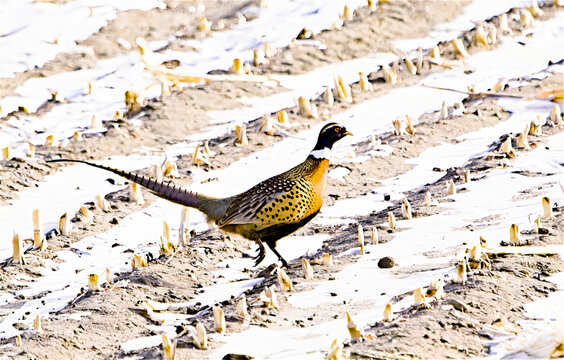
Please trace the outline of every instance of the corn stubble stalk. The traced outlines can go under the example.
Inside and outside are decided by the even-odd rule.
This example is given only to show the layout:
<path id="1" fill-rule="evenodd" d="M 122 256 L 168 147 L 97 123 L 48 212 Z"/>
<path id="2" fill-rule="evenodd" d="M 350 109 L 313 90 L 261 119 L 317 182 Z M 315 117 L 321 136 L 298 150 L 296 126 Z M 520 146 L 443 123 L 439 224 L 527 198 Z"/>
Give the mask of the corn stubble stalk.
<path id="1" fill-rule="evenodd" d="M 432 202 L 432 199 L 431 194 L 428 190 L 425 194 L 424 198 L 423 203 L 425 206 L 430 206 Z"/>
<path id="2" fill-rule="evenodd" d="M 309 262 L 306 258 L 302 258 L 302 269 L 303 275 L 306 280 L 312 280 L 313 278 L 313 269 Z"/>
<path id="3" fill-rule="evenodd" d="M 176 178 L 180 177 L 177 166 L 174 160 L 170 159 L 167 157 L 164 162 L 162 166 L 163 172 L 163 176 L 167 176 Z"/>
<path id="4" fill-rule="evenodd" d="M 210 149 L 209 144 L 209 140 L 205 140 L 204 143 L 203 148 L 204 154 L 206 154 L 208 159 L 209 159 L 213 158 L 216 154 L 215 152 Z"/>
<path id="5" fill-rule="evenodd" d="M 499 18 L 499 28 L 502 33 L 502 34 L 507 35 L 512 33 L 512 31 L 508 24 L 508 21 L 507 14 L 503 13 L 505 14 L 501 14 Z"/>
<path id="6" fill-rule="evenodd" d="M 484 26 L 481 25 L 476 28 L 474 35 L 474 38 L 475 44 L 481 44 L 487 48 L 489 48 L 488 40 L 487 39 L 487 35 Z"/>
<path id="7" fill-rule="evenodd" d="M 198 321 L 195 327 L 195 329 L 192 333 L 192 340 L 195 346 L 199 349 L 203 350 L 207 348 L 208 344 L 207 338 L 207 334 L 205 328 L 202 323 Z"/>
<path id="8" fill-rule="evenodd" d="M 23 254 L 23 251 L 21 239 L 20 235 L 18 233 L 14 233 L 12 242 L 13 246 L 13 255 L 12 259 L 17 262 L 21 264 L 25 264 L 25 258 Z"/>
<path id="9" fill-rule="evenodd" d="M 181 212 L 181 219 L 179 229 L 179 247 L 184 248 L 185 248 L 189 247 L 190 243 L 190 238 L 191 240 L 189 229 L 189 208 L 185 207 L 182 207 Z"/>
<path id="10" fill-rule="evenodd" d="M 469 183 L 471 181 L 470 176 L 470 169 L 469 171 L 468 169 L 464 171 L 464 181 L 465 183 Z"/>
<path id="11" fill-rule="evenodd" d="M 242 62 L 239 58 L 235 58 L 233 61 L 232 70 L 233 73 L 237 75 L 241 75 L 244 74 L 242 63 Z"/>
<path id="12" fill-rule="evenodd" d="M 420 74 L 422 73 L 423 65 L 423 51 L 421 46 L 419 46 L 417 51 L 417 55 L 416 62 L 415 64 L 417 69 L 417 73 Z"/>
<path id="13" fill-rule="evenodd" d="M 453 40 L 452 39 L 452 43 L 454 47 L 454 48 L 459 55 L 463 58 L 465 58 L 469 56 L 468 52 L 467 52 L 464 44 L 462 40 L 463 39 L 458 38 Z"/>
<path id="14" fill-rule="evenodd" d="M 439 115 L 439 120 L 444 120 L 448 119 L 449 116 L 448 109 L 447 105 L 445 101 L 443 101 Z"/>
<path id="15" fill-rule="evenodd" d="M 407 219 L 412 219 L 412 208 L 407 198 L 404 198 L 403 201 L 401 209 L 402 211 L 402 216 Z"/>
<path id="16" fill-rule="evenodd" d="M 263 305 L 269 308 L 271 307 L 276 308 L 278 307 L 277 298 L 274 285 L 269 286 L 271 287 L 266 287 L 266 289 L 262 291 L 259 297 L 261 302 L 263 303 Z"/>
<path id="17" fill-rule="evenodd" d="M 470 250 L 468 258 L 468 263 L 470 268 L 473 269 L 477 269 L 487 264 L 483 261 L 485 256 L 482 251 L 482 244 L 475 246 Z"/>
<path id="18" fill-rule="evenodd" d="M 277 271 L 277 275 L 279 286 L 281 291 L 292 291 L 292 282 L 288 275 L 286 273 L 283 268 L 278 268 Z"/>
<path id="19" fill-rule="evenodd" d="M 403 135 L 404 134 L 403 125 L 401 121 L 402 120 L 396 119 L 392 121 L 392 122 L 394 129 L 394 135 L 399 136 Z"/>
<path id="20" fill-rule="evenodd" d="M 392 85 L 396 85 L 398 82 L 398 76 L 397 72 L 388 65 L 386 64 L 385 64 L 381 66 L 384 73 L 384 77 L 387 83 L 391 84 Z"/>
<path id="21" fill-rule="evenodd" d="M 359 72 L 359 84 L 362 91 L 374 91 L 373 86 L 368 80 L 367 75 L 362 72 Z"/>
<path id="22" fill-rule="evenodd" d="M 552 219 L 554 218 L 552 212 L 551 201 L 549 197 L 543 197 L 542 200 L 543 214 L 542 219 L 547 220 Z"/>
<path id="23" fill-rule="evenodd" d="M 528 142 L 528 130 L 529 126 L 527 125 L 526 130 L 518 134 L 516 138 L 517 146 L 519 148 L 525 149 L 529 149 L 531 147 L 530 146 Z"/>
<path id="24" fill-rule="evenodd" d="M 107 213 L 112 211 L 109 203 L 101 194 L 98 194 L 96 200 L 96 207 L 100 210 Z"/>
<path id="25" fill-rule="evenodd" d="M 413 127 L 413 122 L 410 116 L 406 114 L 405 116 L 406 120 L 406 132 L 411 135 L 414 135 L 416 131 L 415 130 L 414 125 Z"/>
<path id="26" fill-rule="evenodd" d="M 352 98 L 352 94 L 350 86 L 344 82 L 341 75 L 339 75 L 334 78 L 335 86 L 336 87 L 338 98 L 347 103 L 352 103 L 353 99 Z"/>
<path id="27" fill-rule="evenodd" d="M 243 323 L 247 320 L 248 316 L 247 303 L 245 294 L 242 294 L 239 300 L 236 305 L 236 309 L 235 314 Z"/>
<path id="28" fill-rule="evenodd" d="M 301 95 L 298 99 L 298 111 L 300 115 L 309 118 L 317 118 L 318 116 L 317 110 L 315 104 L 311 104 L 309 99 L 306 98 L 302 96 Z"/>
<path id="29" fill-rule="evenodd" d="M 332 90 L 328 87 L 326 87 L 324 93 L 324 99 L 328 106 L 331 107 L 333 106 L 334 102 L 334 98 Z"/>
<path id="30" fill-rule="evenodd" d="M 520 19 L 522 28 L 528 28 L 533 26 L 534 24 L 534 20 L 533 16 L 529 10 L 530 9 L 521 9 L 520 14 Z"/>
<path id="31" fill-rule="evenodd" d="M 134 270 L 137 268 L 142 267 L 146 267 L 148 266 L 147 259 L 145 255 L 134 254 L 132 258 L 131 265 L 132 263 L 132 270 Z"/>
<path id="32" fill-rule="evenodd" d="M 396 219 L 394 214 L 392 212 L 388 212 L 388 216 L 389 226 L 392 230 L 395 230 L 397 227 Z"/>
<path id="33" fill-rule="evenodd" d="M 113 276 L 113 275 L 110 269 L 108 268 L 106 268 L 105 273 L 106 278 L 106 282 L 109 286 L 110 285 L 114 283 Z"/>
<path id="34" fill-rule="evenodd" d="M 542 135 L 542 126 L 540 118 L 540 113 L 536 118 L 530 122 L 529 130 L 529 134 L 532 135 Z"/>
<path id="35" fill-rule="evenodd" d="M 450 195 L 455 195 L 456 193 L 456 187 L 452 179 L 450 179 L 447 185 L 447 194 Z"/>
<path id="36" fill-rule="evenodd" d="M 492 92 L 499 92 L 504 90 L 507 84 L 507 78 L 502 78 L 489 90 Z"/>
<path id="37" fill-rule="evenodd" d="M 90 128 L 93 129 L 99 129 L 103 127 L 103 124 L 101 120 L 95 115 L 93 115 L 91 121 Z"/>
<path id="38" fill-rule="evenodd" d="M 437 44 L 433 48 L 431 48 L 430 54 L 430 58 L 432 59 L 434 63 L 438 64 L 442 64 L 442 58 L 441 60 L 440 50 Z"/>
<path id="39" fill-rule="evenodd" d="M 41 250 L 41 251 L 46 249 L 47 245 L 45 237 L 43 233 L 42 225 L 41 220 L 40 211 L 41 210 L 37 209 L 33 211 L 32 215 L 34 226 L 34 232 L 33 236 L 34 244 L 34 248 Z"/>
<path id="40" fill-rule="evenodd" d="M 520 241 L 519 240 L 519 229 L 518 225 L 514 224 L 513 223 L 510 227 L 510 244 L 515 245 L 519 245 Z"/>
<path id="41" fill-rule="evenodd" d="M 340 360 L 344 357 L 342 352 L 343 348 L 341 344 L 339 343 L 338 339 L 334 339 L 331 345 L 328 354 L 327 352 L 326 360 Z"/>
<path id="42" fill-rule="evenodd" d="M 211 22 L 207 20 L 208 19 L 202 16 L 198 18 L 198 22 L 197 29 L 202 32 L 204 32 L 206 33 L 211 31 Z"/>
<path id="43" fill-rule="evenodd" d="M 98 282 L 99 280 L 99 275 L 95 274 L 90 274 L 88 278 L 88 289 L 92 291 L 98 291 L 100 290 Z"/>
<path id="44" fill-rule="evenodd" d="M 41 324 L 41 319 L 40 315 L 36 315 L 36 316 L 33 323 L 33 329 L 36 331 L 42 331 Z"/>
<path id="45" fill-rule="evenodd" d="M 263 65 L 267 63 L 267 61 L 261 49 L 254 49 L 253 52 L 253 65 L 256 66 Z"/>
<path id="46" fill-rule="evenodd" d="M 364 232 L 363 228 L 361 224 L 358 224 L 357 230 L 358 232 L 358 240 L 359 244 L 360 254 L 363 255 L 365 254 L 364 239 Z"/>
<path id="47" fill-rule="evenodd" d="M 554 126 L 558 126 L 560 127 L 564 125 L 562 118 L 560 109 L 558 105 L 555 105 L 552 109 L 549 115 L 549 118 L 552 123 Z"/>
<path id="48" fill-rule="evenodd" d="M 418 72 L 417 67 L 412 61 L 409 57 L 406 57 L 405 56 L 404 61 L 406 68 L 411 75 L 416 75 Z"/>
<path id="49" fill-rule="evenodd" d="M 205 150 L 203 151 L 200 150 L 201 145 L 198 143 L 195 149 L 192 159 L 192 165 L 197 166 L 203 165 L 207 166 L 211 166 L 212 165 L 209 159 L 209 155 L 207 154 L 206 154 Z"/>
<path id="50" fill-rule="evenodd" d="M 333 258 L 331 253 L 324 253 L 322 257 L 322 264 L 325 266 L 333 266 Z"/>
<path id="51" fill-rule="evenodd" d="M 46 138 L 45 142 L 45 146 L 55 146 L 55 140 L 54 135 L 48 135 Z"/>
<path id="52" fill-rule="evenodd" d="M 235 129 L 235 133 L 236 137 L 235 144 L 238 145 L 245 146 L 249 144 L 248 139 L 246 133 L 246 127 L 243 123 L 242 125 L 236 125 Z"/>
<path id="53" fill-rule="evenodd" d="M 289 119 L 286 110 L 280 110 L 279 112 L 278 110 L 277 117 L 278 123 L 282 125 L 289 125 Z"/>
<path id="54" fill-rule="evenodd" d="M 426 297 L 433 297 L 436 299 L 440 299 L 443 297 L 444 293 L 444 282 L 443 280 L 439 278 L 435 278 L 430 284 L 426 292 Z"/>
<path id="55" fill-rule="evenodd" d="M 92 215 L 86 206 L 81 206 L 78 212 L 78 216 L 80 219 L 80 220 L 85 222 L 89 224 L 92 223 L 93 217 Z"/>
<path id="56" fill-rule="evenodd" d="M 33 158 L 35 155 L 35 145 L 31 143 L 28 144 L 27 156 L 31 158 Z"/>
<path id="57" fill-rule="evenodd" d="M 16 337 L 16 346 L 18 347 L 22 347 L 22 341 L 21 336 L 19 333 Z"/>
<path id="58" fill-rule="evenodd" d="M 129 188 L 129 201 L 133 202 L 139 205 L 143 205 L 144 204 L 144 200 L 143 195 L 141 191 L 140 185 L 136 184 L 138 183 L 131 182 Z"/>
<path id="59" fill-rule="evenodd" d="M 373 245 L 377 245 L 379 241 L 378 233 L 376 228 L 373 228 L 371 232 L 371 241 Z"/>
<path id="60" fill-rule="evenodd" d="M 454 282 L 458 283 L 465 284 L 467 280 L 467 274 L 466 265 L 464 260 L 461 260 L 457 266 L 457 273 L 455 277 Z"/>
<path id="61" fill-rule="evenodd" d="M 126 112 L 128 113 L 132 113 L 140 111 L 143 105 L 142 103 L 143 101 L 141 98 L 138 93 L 132 90 L 127 90 L 125 93 L 125 98 Z"/>
<path id="62" fill-rule="evenodd" d="M 348 311 L 346 312 L 347 318 L 347 328 L 351 337 L 352 342 L 362 342 L 364 338 L 364 334 L 363 330 L 358 327 L 352 318 L 349 312 Z"/>
<path id="63" fill-rule="evenodd" d="M 163 221 L 163 234 L 160 238 L 161 242 L 161 248 L 160 250 L 162 254 L 171 254 L 175 252 L 176 248 L 176 246 L 171 242 L 170 233 L 170 227 L 166 221 Z"/>
<path id="64" fill-rule="evenodd" d="M 219 333 L 224 333 L 226 328 L 226 324 L 224 312 L 220 307 L 216 305 L 217 306 L 213 306 L 213 313 L 215 330 Z"/>
<path id="65" fill-rule="evenodd" d="M 543 13 L 543 12 L 539 7 L 538 2 L 535 0 L 533 0 L 529 6 L 527 8 L 531 15 L 536 18 L 537 17 L 541 16 Z"/>
<path id="66" fill-rule="evenodd" d="M 174 342 L 171 342 L 171 341 L 165 332 L 161 333 L 162 341 L 163 352 L 164 356 L 163 356 L 165 360 L 175 360 L 176 358 L 176 348 L 177 340 L 174 340 Z"/>
<path id="67" fill-rule="evenodd" d="M 267 135 L 271 136 L 275 134 L 276 133 L 271 116 L 267 115 L 261 118 L 260 126 L 259 131 L 266 134 Z"/>
<path id="68" fill-rule="evenodd" d="M 385 308 L 384 310 L 383 317 L 383 321 L 388 322 L 392 321 L 393 317 L 393 315 L 392 308 L 390 303 L 388 303 Z"/>
<path id="69" fill-rule="evenodd" d="M 67 213 L 66 213 L 61 216 L 61 217 L 59 221 L 59 231 L 63 236 L 67 236 L 71 234 L 72 232 L 72 225 L 70 221 L 70 218 Z"/>
<path id="70" fill-rule="evenodd" d="M 506 155 L 510 158 L 516 158 L 516 154 L 515 151 L 512 146 L 512 141 L 511 136 L 508 136 L 504 142 L 500 145 L 498 152 Z"/>
<path id="71" fill-rule="evenodd" d="M 492 45 L 497 43 L 497 30 L 495 26 L 491 24 L 489 24 L 489 27 L 487 37 L 489 44 L 491 44 Z"/>
<path id="72" fill-rule="evenodd" d="M 423 293 L 422 288 L 417 288 L 414 292 L 414 306 L 418 306 L 427 304 L 427 302 Z"/>
<path id="73" fill-rule="evenodd" d="M 2 152 L 3 154 L 3 160 L 10 160 L 11 158 L 11 151 L 10 147 L 5 147 Z"/>

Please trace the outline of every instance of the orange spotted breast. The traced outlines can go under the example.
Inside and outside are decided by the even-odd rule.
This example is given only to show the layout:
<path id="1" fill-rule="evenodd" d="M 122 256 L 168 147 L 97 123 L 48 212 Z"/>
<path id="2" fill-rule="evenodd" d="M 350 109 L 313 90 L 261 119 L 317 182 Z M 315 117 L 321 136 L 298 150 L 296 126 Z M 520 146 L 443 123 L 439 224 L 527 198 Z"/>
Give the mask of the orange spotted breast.
<path id="1" fill-rule="evenodd" d="M 261 231 L 273 226 L 284 224 L 290 225 L 289 229 L 299 224 L 296 230 L 303 225 L 302 221 L 306 221 L 314 217 L 322 206 L 326 188 L 326 177 L 329 163 L 328 159 L 316 159 L 309 156 L 306 161 L 279 175 L 262 182 L 249 190 L 237 196 L 228 208 L 224 216 L 218 224 L 221 229 L 232 232 L 246 232 L 253 237 L 259 237 Z M 240 226 L 236 225 L 252 225 L 252 227 Z"/>

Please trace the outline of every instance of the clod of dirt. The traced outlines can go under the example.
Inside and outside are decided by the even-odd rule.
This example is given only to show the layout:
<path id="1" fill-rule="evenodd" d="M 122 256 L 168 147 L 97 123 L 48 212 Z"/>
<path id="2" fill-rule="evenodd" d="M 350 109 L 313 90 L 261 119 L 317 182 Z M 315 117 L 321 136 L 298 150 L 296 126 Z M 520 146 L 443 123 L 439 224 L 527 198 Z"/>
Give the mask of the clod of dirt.
<path id="1" fill-rule="evenodd" d="M 248 360 L 253 359 L 255 358 L 248 355 L 237 354 L 233 354 L 229 353 L 231 354 L 227 354 L 221 359 L 224 360 Z"/>
<path id="2" fill-rule="evenodd" d="M 378 267 L 381 268 L 391 268 L 396 265 L 396 262 L 394 258 L 388 256 L 381 258 L 378 262 Z"/>

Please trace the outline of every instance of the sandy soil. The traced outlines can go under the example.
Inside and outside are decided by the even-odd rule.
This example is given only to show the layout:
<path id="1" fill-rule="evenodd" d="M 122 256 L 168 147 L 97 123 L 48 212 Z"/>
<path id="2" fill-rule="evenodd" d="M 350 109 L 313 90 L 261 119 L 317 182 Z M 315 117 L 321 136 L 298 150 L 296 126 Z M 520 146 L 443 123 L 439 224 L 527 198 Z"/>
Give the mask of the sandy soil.
<path id="1" fill-rule="evenodd" d="M 545 278 L 564 269 L 562 260 L 554 256 L 491 255 L 488 259 L 492 266 L 473 272 L 466 285 L 450 283 L 446 285 L 444 298 L 430 304 L 428 308 L 413 308 L 398 314 L 394 322 L 373 324 L 367 331 L 368 340 L 359 344 L 345 344 L 346 358 L 463 358 L 488 355 L 488 339 L 515 326 L 524 318 L 523 305 L 556 290 Z M 146 316 L 141 305 L 147 299 L 163 302 L 189 301 L 202 292 L 202 287 L 213 284 L 210 270 L 222 259 L 250 256 L 247 241 L 211 230 L 193 237 L 193 249 L 184 250 L 173 257 L 165 256 L 149 260 L 149 266 L 116 276 L 115 281 L 127 280 L 127 286 L 86 292 L 66 308 L 44 320 L 42 333 L 26 332 L 22 336 L 25 347 L 5 349 L 5 355 L 16 359 L 39 358 L 121 358 L 127 356 L 118 347 L 123 341 L 153 334 L 146 326 L 155 323 Z M 120 122 L 121 132 L 114 129 L 62 148 L 38 146 L 37 155 L 42 158 L 57 156 L 96 160 L 112 155 L 132 153 L 142 145 L 162 149 L 208 127 L 207 111 L 231 109 L 240 106 L 236 100 L 242 96 L 264 96 L 284 89 L 266 87 L 260 84 L 212 82 L 207 84 L 175 91 L 171 96 L 150 102 L 143 110 L 143 127 L 135 127 L 125 120 Z M 258 73 L 303 73 L 325 64 L 361 56 L 376 50 L 385 51 L 394 39 L 423 36 L 435 24 L 449 19 L 461 11 L 467 2 L 442 2 L 396 1 L 371 14 L 363 9 L 340 31 L 330 30 L 314 37 L 327 45 L 327 50 L 297 47 L 285 48 L 266 65 L 253 69 Z M 453 142 L 457 135 L 495 124 L 509 117 L 494 99 L 467 102 L 465 116 L 437 121 L 438 114 L 427 114 L 418 119 L 415 136 L 384 133 L 379 140 L 395 149 L 391 156 L 371 158 L 362 164 L 341 164 L 351 171 L 344 183 L 330 178 L 326 204 L 367 193 L 377 185 L 368 179 L 383 179 L 407 172 L 412 167 L 404 162 L 439 144 Z M 121 50 L 112 44 L 126 31 L 130 42 L 138 35 L 156 39 L 181 31 L 179 38 L 206 36 L 193 31 L 196 15 L 185 10 L 192 2 L 169 3 L 167 10 L 123 13 L 100 32 L 83 43 L 96 50 L 93 59 L 81 59 L 62 55 L 44 67 L 19 76 L 9 82 L 2 81 L 3 91 L 9 92 L 27 78 L 52 74 L 73 68 L 92 66 L 97 59 L 112 56 Z M 345 317 L 346 305 L 310 312 L 291 307 L 281 294 L 279 309 L 267 309 L 259 306 L 259 293 L 277 280 L 270 268 L 247 270 L 251 277 L 266 277 L 262 284 L 246 293 L 250 307 L 250 324 L 277 329 L 310 326 L 318 322 Z M 288 110 L 295 127 L 279 129 L 278 136 L 269 136 L 258 131 L 260 118 L 249 124 L 249 147 L 221 146 L 233 143 L 234 133 L 210 140 L 211 149 L 217 152 L 211 168 L 222 168 L 241 158 L 328 119 L 330 114 L 346 110 L 351 106 L 338 101 L 331 110 L 319 99 L 315 99 L 321 118 L 314 120 L 301 118 L 294 107 Z M 338 253 L 357 245 L 357 221 L 366 229 L 376 228 L 381 243 L 389 242 L 394 232 L 383 224 L 390 210 L 400 217 L 400 203 L 394 203 L 383 211 L 354 219 L 354 226 L 308 225 L 297 234 L 333 234 L 313 258 L 318 258 L 324 252 Z M 56 252 L 85 237 L 106 231 L 124 217 L 155 201 L 151 194 L 145 193 L 146 205 L 140 206 L 127 201 L 126 189 L 108 195 L 114 210 L 108 214 L 96 211 L 93 224 L 74 223 L 77 230 L 73 235 L 55 237 L 41 256 L 56 260 Z M 458 169 L 436 169 L 446 174 L 439 182 L 418 189 L 407 195 L 418 218 L 441 211 L 441 206 L 430 208 L 420 205 L 425 191 L 430 191 L 439 202 L 445 201 L 447 180 L 453 179 L 464 192 L 462 174 L 468 168 L 476 179 L 491 169 L 504 166 L 510 159 L 488 154 Z M 6 205 L 8 200 L 17 198 L 17 191 L 39 185 L 45 175 L 55 172 L 59 166 L 19 159 L 2 162 L 0 174 L 0 205 Z M 557 218 L 545 223 L 548 234 L 524 234 L 530 244 L 564 244 L 562 208 L 557 208 Z M 0 273 L 0 286 L 4 289 L 18 289 L 11 281 L 18 275 L 37 276 L 40 263 L 32 258 L 28 267 L 5 265 Z M 207 5 L 206 16 L 213 19 L 225 18 L 227 23 L 235 21 L 237 12 L 249 2 L 217 2 Z M 384 94 L 391 89 L 378 72 L 369 77 L 376 90 L 372 93 L 360 91 L 358 84 L 352 85 L 356 104 Z M 561 87 L 564 77 L 561 73 L 540 81 L 534 80 L 513 91 L 529 94 Z M 357 260 L 353 255 L 337 259 L 331 268 L 315 265 L 315 281 L 331 280 L 332 274 Z M 180 337 L 177 358 L 205 359 L 208 351 L 196 350 L 187 337 Z M 195 314 L 210 332 L 214 321 L 207 305 L 179 310 L 185 314 Z M 181 175 L 175 182 L 183 186 L 190 183 L 191 156 L 185 156 L 176 161 Z M 159 346 L 128 354 L 150 359 L 163 357 Z M 288 273 L 296 283 L 306 283 L 301 278 L 301 261 L 292 261 Z M 228 332 L 240 331 L 247 328 L 236 318 L 227 317 Z M 402 72 L 400 86 L 409 86 L 420 79 Z M 359 143 L 354 149 L 358 156 L 371 150 L 370 143 Z M 234 312 L 235 299 L 221 303 L 227 315 Z M 547 125 L 543 127 L 544 134 L 553 134 L 561 130 Z M 544 137 L 531 137 L 533 145 L 542 146 Z M 85 313 L 80 321 L 69 319 L 70 314 Z M 412 294 L 407 293 L 394 297 L 392 305 Z M 427 66 L 422 75 L 443 70 Z M 518 196 L 537 196 L 538 188 Z M 424 269 L 408 267 L 402 271 L 413 273 Z M 543 16 L 548 19 L 555 10 L 547 9 Z M 465 307 L 452 305 L 451 299 L 459 300 Z M 448 45 L 444 43 L 445 57 L 449 58 Z M 469 47 L 470 53 L 486 49 Z M 13 343 L 15 339 L 6 339 L 1 344 Z M 47 104 L 39 113 L 46 112 L 51 104 Z M 216 348 L 219 344 L 212 341 L 209 348 Z M 10 311 L 0 307 L 0 314 Z"/>

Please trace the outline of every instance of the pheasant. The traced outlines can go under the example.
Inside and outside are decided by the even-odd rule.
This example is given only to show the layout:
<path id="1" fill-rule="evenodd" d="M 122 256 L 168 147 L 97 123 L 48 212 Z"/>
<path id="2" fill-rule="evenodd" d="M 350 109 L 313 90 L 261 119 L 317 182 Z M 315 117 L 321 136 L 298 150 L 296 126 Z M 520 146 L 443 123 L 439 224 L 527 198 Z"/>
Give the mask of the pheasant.
<path id="1" fill-rule="evenodd" d="M 222 198 L 214 198 L 177 187 L 169 182 L 163 182 L 137 174 L 85 161 L 68 159 L 54 159 L 47 162 L 78 162 L 109 171 L 147 188 L 155 195 L 181 205 L 198 209 L 206 215 L 209 221 L 215 222 L 220 230 L 240 235 L 257 243 L 259 247 L 258 255 L 254 258 L 257 266 L 265 257 L 265 242 L 284 266 L 288 268 L 288 263 L 276 249 L 277 241 L 301 228 L 316 216 L 320 210 L 324 199 L 330 152 L 334 143 L 348 135 L 353 135 L 343 126 L 335 122 L 325 125 L 320 131 L 316 145 L 306 159 L 301 163 L 285 172 L 267 179 L 238 195 Z"/>

